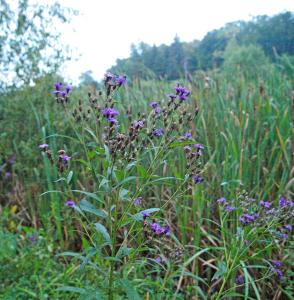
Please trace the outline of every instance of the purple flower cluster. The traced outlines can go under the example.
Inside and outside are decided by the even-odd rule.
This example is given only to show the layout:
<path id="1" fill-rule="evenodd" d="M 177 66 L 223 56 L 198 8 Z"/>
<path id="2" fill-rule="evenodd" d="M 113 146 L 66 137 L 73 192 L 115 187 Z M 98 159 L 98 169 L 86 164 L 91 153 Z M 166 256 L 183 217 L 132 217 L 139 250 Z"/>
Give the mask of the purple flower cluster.
<path id="1" fill-rule="evenodd" d="M 192 177 L 192 178 L 195 184 L 201 184 L 204 180 L 205 179 L 201 176 L 199 175 L 195 175 L 193 176 Z"/>
<path id="2" fill-rule="evenodd" d="M 267 209 L 269 209 L 271 205 L 272 204 L 268 201 L 262 201 L 260 202 L 261 206 L 262 206 Z"/>
<path id="3" fill-rule="evenodd" d="M 149 103 L 149 107 L 150 106 L 154 109 L 154 113 L 156 114 L 160 114 L 161 110 L 161 109 L 157 102 L 153 101 Z"/>
<path id="4" fill-rule="evenodd" d="M 156 137 L 160 137 L 164 135 L 164 131 L 165 132 L 163 128 L 155 128 L 152 133 L 152 135 Z"/>
<path id="5" fill-rule="evenodd" d="M 282 263 L 276 260 L 271 260 L 271 261 L 273 265 L 272 267 L 271 265 L 270 271 L 271 271 L 276 274 L 276 275 L 279 281 L 280 280 L 281 280 L 283 275 L 282 271 L 278 268 L 281 268 L 282 267 Z"/>
<path id="6" fill-rule="evenodd" d="M 282 208 L 286 207 L 293 208 L 294 206 L 294 202 L 291 200 L 287 200 L 286 198 L 282 197 L 280 197 L 279 202 L 279 206 Z"/>
<path id="7" fill-rule="evenodd" d="M 54 85 L 55 90 L 53 92 L 54 94 L 63 98 L 67 98 L 71 91 L 72 91 L 72 86 L 70 85 L 66 85 L 68 86 L 63 87 L 63 84 L 60 82 L 55 82 Z"/>
<path id="8" fill-rule="evenodd" d="M 153 223 L 149 223 L 150 229 L 157 235 L 170 235 L 171 231 L 170 226 L 162 226 L 158 223 L 154 222 Z"/>
<path id="9" fill-rule="evenodd" d="M 125 84 L 127 80 L 127 77 L 124 75 L 115 75 L 109 72 L 104 75 L 104 81 L 105 85 L 111 85 L 117 87 L 119 87 Z"/>
<path id="10" fill-rule="evenodd" d="M 107 107 L 102 110 L 102 113 L 105 118 L 106 116 L 107 121 L 112 125 L 114 125 L 118 124 L 118 120 L 115 117 L 120 114 L 119 113 L 116 109 L 108 107 Z"/>
<path id="11" fill-rule="evenodd" d="M 242 222 L 244 224 L 249 224 L 253 222 L 257 219 L 259 218 L 259 214 L 254 214 L 252 215 L 245 213 L 239 218 L 240 222 Z"/>
<path id="12" fill-rule="evenodd" d="M 178 84 L 175 88 L 176 94 L 178 97 L 180 101 L 186 101 L 188 97 L 191 93 L 188 89 L 182 86 L 181 86 Z"/>

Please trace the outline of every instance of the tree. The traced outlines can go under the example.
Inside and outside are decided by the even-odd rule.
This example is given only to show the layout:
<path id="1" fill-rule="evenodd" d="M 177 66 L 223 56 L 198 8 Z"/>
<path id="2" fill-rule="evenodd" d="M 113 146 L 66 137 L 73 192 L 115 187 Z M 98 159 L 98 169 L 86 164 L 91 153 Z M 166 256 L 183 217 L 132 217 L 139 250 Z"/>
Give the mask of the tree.
<path id="1" fill-rule="evenodd" d="M 234 38 L 228 44 L 224 52 L 223 58 L 224 58 L 223 68 L 226 73 L 236 76 L 236 73 L 242 72 L 246 77 L 256 79 L 256 76 L 260 75 L 265 70 L 269 63 L 269 59 L 266 56 L 261 46 L 257 45 L 238 45 Z"/>
<path id="2" fill-rule="evenodd" d="M 18 0 L 14 1 L 4 0 L 0 0 L 0 67 L 1 71 L 0 78 L 0 90 L 11 86 L 18 86 L 25 83 L 27 84 L 32 82 L 37 78 L 47 72 L 52 72 L 56 71 L 64 60 L 68 59 L 65 46 L 60 41 L 60 31 L 57 29 L 60 24 L 67 22 L 75 12 L 69 9 L 63 8 L 57 3 L 50 5 L 33 4 L 28 0 Z"/>

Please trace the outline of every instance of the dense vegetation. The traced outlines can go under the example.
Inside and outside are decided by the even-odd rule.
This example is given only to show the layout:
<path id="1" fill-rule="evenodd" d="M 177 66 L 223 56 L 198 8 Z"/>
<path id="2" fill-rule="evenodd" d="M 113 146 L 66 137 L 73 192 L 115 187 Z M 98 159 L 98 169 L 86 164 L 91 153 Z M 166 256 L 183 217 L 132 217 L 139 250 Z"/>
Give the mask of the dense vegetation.
<path id="1" fill-rule="evenodd" d="M 241 44 L 237 38 L 228 40 L 217 69 L 199 70 L 199 43 L 194 44 L 198 57 L 186 77 L 172 81 L 167 72 L 157 73 L 141 62 L 128 59 L 135 70 L 143 70 L 135 80 L 107 73 L 103 82 L 98 85 L 92 83 L 90 74 L 84 74 L 82 84 L 78 87 L 66 86 L 54 70 L 44 75 L 34 76 L 34 84 L 25 84 L 3 89 L 0 95 L 0 239 L 0 299 L 245 299 L 293 299 L 293 265 L 294 259 L 292 230 L 293 222 L 293 135 L 294 67 L 291 47 L 274 45 L 278 52 L 273 57 L 261 44 Z M 166 77 L 171 80 L 145 79 L 150 70 L 158 76 Z M 275 18 L 262 17 L 258 28 Z M 293 19 L 291 14 L 281 14 L 286 18 Z M 181 68 L 175 59 L 173 66 Z M 144 57 L 137 52 L 140 61 Z"/>
<path id="2" fill-rule="evenodd" d="M 240 47 L 247 51 L 251 52 L 252 45 L 256 46 L 261 54 L 266 56 L 272 61 L 276 60 L 277 54 L 281 56 L 282 54 L 294 55 L 294 14 L 290 12 L 285 12 L 272 17 L 264 16 L 259 16 L 248 22 L 242 21 L 228 23 L 222 28 L 208 32 L 204 38 L 200 41 L 196 40 L 192 42 L 181 42 L 179 37 L 175 37 L 173 43 L 169 46 L 165 45 L 153 46 L 143 43 L 132 46 L 130 58 L 124 59 L 118 59 L 116 65 L 110 69 L 113 73 L 118 72 L 125 73 L 132 78 L 164 78 L 170 80 L 186 77 L 190 74 L 198 70 L 205 70 L 219 67 L 223 64 L 226 53 L 227 46 L 234 41 L 234 51 L 238 51 Z M 253 64 L 257 61 L 255 56 L 250 63 Z"/>

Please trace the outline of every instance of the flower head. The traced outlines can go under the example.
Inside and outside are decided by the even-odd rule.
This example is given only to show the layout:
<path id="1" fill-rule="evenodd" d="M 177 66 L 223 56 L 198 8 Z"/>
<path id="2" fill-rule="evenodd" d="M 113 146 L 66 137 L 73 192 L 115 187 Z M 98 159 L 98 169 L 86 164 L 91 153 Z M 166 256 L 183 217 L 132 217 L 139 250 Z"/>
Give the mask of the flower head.
<path id="1" fill-rule="evenodd" d="M 236 283 L 239 285 L 244 284 L 245 280 L 244 276 L 242 275 L 238 275 L 236 279 Z"/>
<path id="2" fill-rule="evenodd" d="M 287 199 L 283 197 L 280 197 L 279 202 L 279 206 L 281 207 L 285 207 L 287 204 Z"/>
<path id="3" fill-rule="evenodd" d="M 140 197 L 133 200 L 135 201 L 133 202 L 135 206 L 141 206 L 142 202 L 142 198 Z"/>
<path id="4" fill-rule="evenodd" d="M 153 135 L 153 136 L 157 137 L 161 137 L 164 133 L 164 129 L 162 128 L 155 128 L 152 133 Z"/>
<path id="5" fill-rule="evenodd" d="M 149 106 L 153 107 L 151 108 L 156 108 L 158 105 L 158 103 L 154 101 L 153 101 L 149 103 Z"/>
<path id="6" fill-rule="evenodd" d="M 225 208 L 225 209 L 227 212 L 231 212 L 235 210 L 236 208 L 235 207 L 230 205 L 226 205 Z"/>
<path id="7" fill-rule="evenodd" d="M 194 175 L 192 178 L 195 184 L 199 184 L 203 182 L 204 180 L 204 178 L 198 175 Z"/>
<path id="8" fill-rule="evenodd" d="M 262 201 L 260 202 L 261 206 L 262 206 L 267 209 L 269 209 L 271 205 L 272 204 L 268 201 Z"/>
<path id="9" fill-rule="evenodd" d="M 283 264 L 279 261 L 275 260 L 271 260 L 272 264 L 273 264 L 277 267 L 281 267 L 282 265 Z"/>
<path id="10" fill-rule="evenodd" d="M 74 207 L 75 206 L 75 202 L 74 201 L 69 199 L 66 203 L 66 206 L 70 207 Z"/>
<path id="11" fill-rule="evenodd" d="M 227 200 L 226 199 L 225 197 L 220 197 L 222 198 L 217 199 L 217 203 L 220 204 L 225 204 Z"/>
<path id="12" fill-rule="evenodd" d="M 144 121 L 142 120 L 137 120 L 139 121 L 135 121 L 134 124 L 134 125 L 136 129 L 143 128 L 144 126 Z"/>
<path id="13" fill-rule="evenodd" d="M 287 224 L 284 226 L 287 231 L 291 232 L 292 230 L 292 225 L 288 224 Z"/>
<path id="14" fill-rule="evenodd" d="M 102 112 L 103 116 L 105 116 L 108 120 L 108 118 L 112 118 L 118 115 L 119 115 L 119 113 L 116 109 L 112 108 L 109 108 L 107 107 L 103 109 Z"/>
<path id="15" fill-rule="evenodd" d="M 107 119 L 108 122 L 113 125 L 114 124 L 118 124 L 118 120 L 112 117 L 111 117 Z"/>
<path id="16" fill-rule="evenodd" d="M 119 87 L 120 86 L 121 86 L 125 84 L 127 79 L 125 75 L 120 75 L 116 77 L 116 80 L 115 80 Z"/>
<path id="17" fill-rule="evenodd" d="M 161 257 L 159 256 L 155 258 L 155 260 L 157 263 L 161 263 L 162 261 Z"/>
<path id="18" fill-rule="evenodd" d="M 41 144 L 37 147 L 40 149 L 45 149 L 49 147 L 49 145 L 45 143 L 43 144 Z"/>

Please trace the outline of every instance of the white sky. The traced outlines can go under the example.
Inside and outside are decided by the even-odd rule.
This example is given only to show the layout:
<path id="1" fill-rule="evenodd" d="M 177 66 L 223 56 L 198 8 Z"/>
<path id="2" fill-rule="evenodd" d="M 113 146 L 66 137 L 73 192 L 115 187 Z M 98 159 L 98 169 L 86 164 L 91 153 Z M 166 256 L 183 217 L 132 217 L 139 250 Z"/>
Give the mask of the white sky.
<path id="1" fill-rule="evenodd" d="M 116 58 L 125 58 L 129 56 L 131 43 L 138 43 L 142 41 L 152 45 L 167 44 L 171 43 L 177 33 L 181 41 L 191 41 L 195 39 L 202 39 L 208 31 L 222 27 L 225 23 L 240 20 L 248 20 L 257 15 L 271 15 L 288 10 L 294 11 L 294 0 L 183 0 L 179 1 L 167 0 L 59 0 L 62 5 L 76 9 L 80 11 L 80 15 L 74 18 L 70 28 L 64 28 L 63 40 L 78 51 L 81 55 L 78 61 L 73 61 L 67 64 L 64 69 L 64 75 L 73 82 L 77 81 L 80 74 L 92 69 L 95 79 L 101 79 L 106 69 L 115 64 Z"/>

